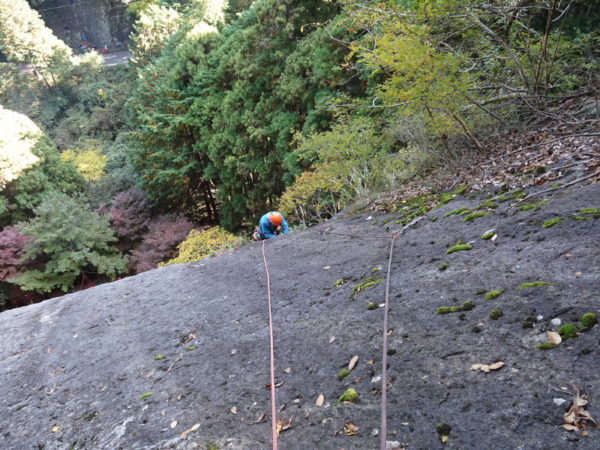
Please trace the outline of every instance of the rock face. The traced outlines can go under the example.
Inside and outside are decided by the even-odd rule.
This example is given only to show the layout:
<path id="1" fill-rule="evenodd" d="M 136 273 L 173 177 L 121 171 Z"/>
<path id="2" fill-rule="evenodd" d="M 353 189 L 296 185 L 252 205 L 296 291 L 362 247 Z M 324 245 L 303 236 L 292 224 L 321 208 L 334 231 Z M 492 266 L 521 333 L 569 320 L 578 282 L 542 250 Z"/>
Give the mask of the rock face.
<path id="1" fill-rule="evenodd" d="M 278 436 L 279 449 L 380 449 L 382 361 L 387 349 L 387 424 L 389 448 L 600 449 L 600 431 L 588 420 L 588 436 L 561 427 L 578 387 L 590 398 L 582 410 L 600 420 L 600 325 L 579 329 L 583 314 L 600 312 L 600 215 L 591 208 L 599 208 L 600 183 L 549 190 L 525 202 L 535 207 L 522 210 L 507 197 L 477 193 L 457 196 L 396 238 L 391 265 L 387 348 L 383 347 L 383 308 L 369 309 L 368 303 L 383 304 L 392 232 L 402 228 L 403 209 L 341 216 L 324 224 L 264 242 L 273 312 L 277 419 L 290 425 Z M 0 313 L 0 436 L 2 449 L 194 449 L 217 448 L 258 449 L 271 448 L 270 363 L 266 273 L 261 243 L 253 243 L 228 254 L 186 265 L 170 266 L 27 307 Z M 555 331 L 567 322 L 578 327 L 578 335 L 547 351 L 535 348 L 548 340 L 547 330 Z M 486 202 L 488 215 L 469 221 L 453 212 L 462 207 L 474 210 Z M 470 300 L 475 307 L 447 314 L 436 314 L 438 307 L 459 307 Z M 356 390 L 357 403 L 337 403 L 346 389 Z M 460 240 L 473 246 L 469 251 L 446 252 Z M 495 239 L 480 239 L 487 230 L 494 230 Z M 496 364 L 489 372 L 473 367 Z M 447 434 L 448 442 L 442 445 L 439 430 Z M 563 220 L 551 226 L 542 226 L 557 217 Z M 501 310 L 503 315 L 491 319 L 492 310 Z M 351 373 L 339 380 L 342 368 Z"/>
<path id="2" fill-rule="evenodd" d="M 49 0 L 37 9 L 47 26 L 52 29 L 55 35 L 63 40 L 74 48 L 82 42 L 82 36 L 86 37 L 90 44 L 95 44 L 100 50 L 106 45 L 113 50 L 116 44 L 127 44 L 132 29 L 133 17 L 126 13 L 126 4 L 119 0 Z"/>

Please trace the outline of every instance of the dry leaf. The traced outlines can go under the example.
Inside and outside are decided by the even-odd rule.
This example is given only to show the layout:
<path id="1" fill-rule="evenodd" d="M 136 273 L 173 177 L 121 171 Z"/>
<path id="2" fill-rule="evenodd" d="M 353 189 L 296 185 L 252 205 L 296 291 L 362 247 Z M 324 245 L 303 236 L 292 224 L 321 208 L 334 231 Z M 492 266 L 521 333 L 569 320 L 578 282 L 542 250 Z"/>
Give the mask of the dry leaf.
<path id="1" fill-rule="evenodd" d="M 260 423 L 265 422 L 265 418 L 266 414 L 264 411 L 257 419 L 257 420 L 253 422 L 249 422 L 249 425 L 257 424 Z"/>
<path id="2" fill-rule="evenodd" d="M 333 335 L 331 338 L 330 336 L 329 343 L 331 343 L 335 341 L 335 337 Z"/>
<path id="3" fill-rule="evenodd" d="M 578 277 L 582 276 L 581 275 L 581 273 L 582 272 L 579 271 L 575 272 L 575 276 Z"/>
<path id="4" fill-rule="evenodd" d="M 323 405 L 324 401 L 324 395 L 322 394 L 320 394 L 317 399 L 315 403 L 318 407 Z"/>
<path id="5" fill-rule="evenodd" d="M 280 418 L 277 423 L 276 426 L 277 435 L 279 435 L 281 432 L 286 430 L 290 428 L 291 427 L 291 423 L 293 418 L 290 418 L 287 422 L 283 423 L 283 418 Z"/>
<path id="6" fill-rule="evenodd" d="M 359 359 L 358 354 L 351 359 L 349 364 L 348 366 L 348 370 L 351 371 L 355 366 Z"/>
<path id="7" fill-rule="evenodd" d="M 492 364 L 489 366 L 490 370 L 496 370 L 504 366 L 506 364 L 503 362 L 497 362 L 493 364 Z"/>
<path id="8" fill-rule="evenodd" d="M 289 368 L 284 369 L 284 372 L 289 374 L 291 372 L 291 368 L 287 367 Z"/>
<path id="9" fill-rule="evenodd" d="M 330 266 L 326 266 L 325 265 L 324 270 L 326 270 L 330 269 Z"/>
<path id="10" fill-rule="evenodd" d="M 173 429 L 176 427 L 178 422 L 176 421 L 172 421 L 170 425 L 170 428 Z"/>
<path id="11" fill-rule="evenodd" d="M 195 431 L 196 430 L 200 427 L 200 424 L 195 424 L 195 425 L 191 427 L 191 428 L 184 431 L 178 436 L 181 438 L 183 438 L 184 437 L 191 432 Z"/>
<path id="12" fill-rule="evenodd" d="M 497 238 L 497 234 L 495 234 L 491 237 L 491 241 L 494 242 Z"/>
<path id="13" fill-rule="evenodd" d="M 60 426 L 56 426 L 54 427 L 53 427 L 51 431 L 53 432 L 51 433 L 53 433 L 57 432 L 60 428 Z"/>
<path id="14" fill-rule="evenodd" d="M 296 404 L 300 403 L 301 399 L 299 398 L 297 398 L 292 401 Z"/>
<path id="15" fill-rule="evenodd" d="M 561 343 L 562 342 L 562 338 L 561 337 L 557 332 L 551 331 L 546 331 L 547 336 L 550 342 L 551 342 L 557 345 Z"/>
<path id="16" fill-rule="evenodd" d="M 374 362 L 373 360 L 370 360 L 366 362 L 367 365 L 371 365 L 375 363 Z"/>
<path id="17" fill-rule="evenodd" d="M 196 424 L 190 428 L 190 432 L 191 430 L 192 432 L 197 430 L 200 426 L 200 424 Z"/>
<path id="18" fill-rule="evenodd" d="M 230 411 L 235 415 L 237 415 L 238 411 L 237 413 L 237 409 L 235 406 L 231 408 Z"/>
<path id="19" fill-rule="evenodd" d="M 274 385 L 275 388 L 280 387 L 283 383 L 284 382 L 279 382 Z M 270 383 L 266 385 L 265 386 L 266 389 L 271 389 L 271 385 Z"/>
<path id="20" fill-rule="evenodd" d="M 358 427 L 352 423 L 348 422 L 344 423 L 344 431 L 345 435 L 350 436 L 355 436 L 358 430 Z"/>
<path id="21" fill-rule="evenodd" d="M 563 424 L 562 427 L 567 430 L 570 431 L 577 431 L 578 429 L 578 427 L 574 425 L 568 424 Z"/>
<path id="22" fill-rule="evenodd" d="M 482 365 L 480 368 L 480 370 L 487 373 L 490 372 L 490 366 L 488 365 Z"/>
<path id="23" fill-rule="evenodd" d="M 484 365 L 480 364 L 472 364 L 474 365 L 470 366 L 469 370 L 473 371 L 481 369 L 481 367 Z"/>
<path id="24" fill-rule="evenodd" d="M 278 410 L 277 412 L 280 413 L 286 406 L 284 403 Z"/>

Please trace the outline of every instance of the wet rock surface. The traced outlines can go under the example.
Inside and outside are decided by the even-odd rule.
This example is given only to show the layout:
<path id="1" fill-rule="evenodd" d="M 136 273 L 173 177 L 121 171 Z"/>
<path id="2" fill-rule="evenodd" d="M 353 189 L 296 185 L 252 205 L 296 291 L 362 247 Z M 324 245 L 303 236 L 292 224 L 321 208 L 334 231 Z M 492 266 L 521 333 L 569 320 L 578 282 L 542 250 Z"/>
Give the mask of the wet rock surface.
<path id="1" fill-rule="evenodd" d="M 596 326 L 548 351 L 535 348 L 549 339 L 545 333 L 569 322 L 578 327 L 583 313 L 600 313 L 600 217 L 580 210 L 600 207 L 600 183 L 553 190 L 531 198 L 530 205 L 550 200 L 539 207 L 522 212 L 513 200 L 496 201 L 489 215 L 465 222 L 465 215 L 444 215 L 462 206 L 473 210 L 486 200 L 486 193 L 457 195 L 395 240 L 390 279 L 388 355 L 387 424 L 389 448 L 599 449 L 600 431 L 588 421 L 588 436 L 561 428 L 576 385 L 590 397 L 586 409 L 593 419 L 600 419 L 600 326 Z M 2 449 L 183 449 L 226 448 L 260 449 L 271 447 L 269 339 L 266 275 L 261 243 L 253 243 L 228 254 L 186 265 L 170 266 L 31 306 L 0 313 L 1 406 L 0 431 Z M 393 212 L 377 211 L 342 215 L 321 225 L 265 242 L 273 311 L 277 417 L 292 424 L 277 439 L 280 449 L 374 449 L 380 446 L 382 341 L 385 289 L 392 232 L 402 230 L 401 207 Z M 348 387 L 357 390 L 358 403 L 336 403 Z M 458 307 L 471 300 L 475 308 L 437 315 L 438 307 Z M 505 366 L 487 373 L 470 367 L 502 361 Z M 444 445 L 435 428 L 444 422 L 452 428 Z M 359 361 L 341 381 L 337 377 L 355 355 Z M 471 251 L 446 252 L 459 241 L 472 245 Z M 544 221 L 561 217 L 561 222 L 544 229 Z M 348 422 L 357 428 L 355 435 L 345 435 Z M 495 298 L 486 300 L 485 293 L 505 290 Z M 495 321 L 489 316 L 495 308 L 503 313 Z M 480 239 L 488 230 L 494 230 L 494 239 Z M 552 284 L 518 288 L 533 281 Z M 545 186 L 527 189 L 528 194 L 549 188 Z M 323 405 L 314 403 L 322 393 Z"/>

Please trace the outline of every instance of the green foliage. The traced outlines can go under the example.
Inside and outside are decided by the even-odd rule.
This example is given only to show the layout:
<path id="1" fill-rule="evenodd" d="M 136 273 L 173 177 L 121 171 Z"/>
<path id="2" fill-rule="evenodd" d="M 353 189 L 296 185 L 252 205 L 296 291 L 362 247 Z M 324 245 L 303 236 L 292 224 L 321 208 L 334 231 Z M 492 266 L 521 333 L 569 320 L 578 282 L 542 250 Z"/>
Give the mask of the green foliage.
<path id="1" fill-rule="evenodd" d="M 94 212 L 81 200 L 61 193 L 51 192 L 46 194 L 42 203 L 34 209 L 35 217 L 28 222 L 19 223 L 20 233 L 31 237 L 32 241 L 26 245 L 22 259 L 37 259 L 45 267 L 41 270 L 30 270 L 9 280 L 24 289 L 39 292 L 49 292 L 56 288 L 66 291 L 84 271 L 92 271 L 112 278 L 125 270 L 127 259 L 114 248 L 109 245 L 117 240 L 109 226 L 109 219 Z"/>
<path id="2" fill-rule="evenodd" d="M 594 313 L 586 313 L 582 315 L 581 320 L 580 329 L 585 329 L 590 328 L 597 324 L 598 324 L 598 319 L 596 314 Z"/>
<path id="3" fill-rule="evenodd" d="M 548 285 L 554 285 L 554 283 L 537 281 L 535 282 L 529 282 L 519 285 L 518 290 L 521 290 L 530 287 L 536 287 Z"/>
<path id="4" fill-rule="evenodd" d="M 561 218 L 553 218 L 555 219 L 550 219 L 543 222 L 542 227 L 545 228 L 549 228 L 561 222 L 562 222 L 563 219 Z"/>
<path id="5" fill-rule="evenodd" d="M 486 301 L 487 300 L 491 300 L 495 299 L 505 292 L 506 289 L 503 289 L 499 290 L 492 290 L 486 293 L 484 297 Z"/>
<path id="6" fill-rule="evenodd" d="M 54 145 L 32 122 L 22 115 L 5 110 L 0 107 L 0 128 L 3 132 L 0 138 L 0 175 L 3 180 L 0 184 L 3 188 L 0 192 L 0 226 L 15 224 L 19 221 L 32 217 L 32 210 L 40 204 L 45 193 L 51 191 L 58 191 L 70 194 L 81 192 L 84 186 L 84 181 L 72 165 L 64 163 Z"/>
<path id="7" fill-rule="evenodd" d="M 159 267 L 175 264 L 182 264 L 196 261 L 204 258 L 214 253 L 239 244 L 240 240 L 238 237 L 218 227 L 213 227 L 205 230 L 191 230 L 187 238 L 178 247 L 179 251 L 179 255 L 175 258 L 165 263 L 159 264 Z"/>
<path id="8" fill-rule="evenodd" d="M 499 309 L 494 309 L 490 312 L 489 317 L 493 320 L 497 320 L 504 315 L 502 311 Z"/>
<path id="9" fill-rule="evenodd" d="M 460 251 L 467 251 L 472 249 L 472 245 L 463 243 L 462 241 L 458 241 L 457 244 L 448 249 L 446 253 L 449 254 Z"/>
<path id="10" fill-rule="evenodd" d="M 342 381 L 345 378 L 350 375 L 350 371 L 346 369 L 344 369 L 340 371 L 337 376 L 338 380 Z"/>
<path id="11" fill-rule="evenodd" d="M 31 63 L 39 73 L 47 72 L 52 75 L 66 71 L 70 64 L 71 51 L 67 45 L 55 36 L 50 29 L 46 27 L 39 14 L 31 8 L 26 0 L 0 0 L 0 51 L 6 55 L 13 61 Z M 47 79 L 46 84 L 50 87 Z"/>
<path id="12" fill-rule="evenodd" d="M 571 324 L 568 323 L 563 325 L 556 330 L 558 334 L 562 337 L 563 340 L 572 339 L 578 337 L 577 330 L 575 326 Z"/>

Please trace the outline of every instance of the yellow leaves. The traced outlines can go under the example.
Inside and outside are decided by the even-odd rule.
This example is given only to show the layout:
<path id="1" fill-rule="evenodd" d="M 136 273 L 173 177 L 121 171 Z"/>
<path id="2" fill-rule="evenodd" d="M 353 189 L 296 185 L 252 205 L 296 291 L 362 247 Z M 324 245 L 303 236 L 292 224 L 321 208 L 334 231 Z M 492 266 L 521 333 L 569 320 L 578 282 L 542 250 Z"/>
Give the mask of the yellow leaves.
<path id="1" fill-rule="evenodd" d="M 229 247 L 237 245 L 240 241 L 238 237 L 226 231 L 219 227 L 213 227 L 203 230 L 191 230 L 187 237 L 178 247 L 179 251 L 179 255 L 175 258 L 165 263 L 159 264 L 159 268 L 167 265 L 187 263 L 199 260 L 209 255 L 223 250 Z"/>
<path id="2" fill-rule="evenodd" d="M 54 426 L 51 431 L 53 433 L 57 432 L 60 428 L 60 426 Z"/>

